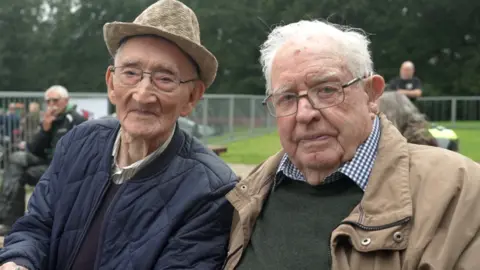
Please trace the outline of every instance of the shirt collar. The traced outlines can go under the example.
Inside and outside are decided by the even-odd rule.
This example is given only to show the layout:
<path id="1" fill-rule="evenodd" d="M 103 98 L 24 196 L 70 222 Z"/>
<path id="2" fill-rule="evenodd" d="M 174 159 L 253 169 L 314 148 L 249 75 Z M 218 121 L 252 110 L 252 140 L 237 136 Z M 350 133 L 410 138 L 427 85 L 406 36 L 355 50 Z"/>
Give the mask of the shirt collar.
<path id="1" fill-rule="evenodd" d="M 324 182 L 327 183 L 335 181 L 338 179 L 338 174 L 340 173 L 348 177 L 358 185 L 363 190 L 365 190 L 368 183 L 368 179 L 372 169 L 376 157 L 380 134 L 380 121 L 377 115 L 374 120 L 372 131 L 366 141 L 358 147 L 353 159 L 343 164 L 332 174 L 327 177 Z M 295 166 L 290 160 L 286 153 L 282 158 L 282 159 L 278 168 L 274 186 L 280 184 L 283 175 L 293 180 L 302 181 L 306 181 L 306 179 L 302 173 Z"/>
<path id="2" fill-rule="evenodd" d="M 162 145 L 153 152 L 146 157 L 129 165 L 125 167 L 121 168 L 117 165 L 117 158 L 120 144 L 121 140 L 121 134 L 122 130 L 120 129 L 117 135 L 114 145 L 112 153 L 113 158 L 115 167 L 119 170 L 122 170 L 135 168 L 140 166 L 141 164 L 146 163 L 150 161 L 162 153 L 167 147 L 171 141 L 175 132 L 176 124 L 175 124 L 169 137 Z"/>

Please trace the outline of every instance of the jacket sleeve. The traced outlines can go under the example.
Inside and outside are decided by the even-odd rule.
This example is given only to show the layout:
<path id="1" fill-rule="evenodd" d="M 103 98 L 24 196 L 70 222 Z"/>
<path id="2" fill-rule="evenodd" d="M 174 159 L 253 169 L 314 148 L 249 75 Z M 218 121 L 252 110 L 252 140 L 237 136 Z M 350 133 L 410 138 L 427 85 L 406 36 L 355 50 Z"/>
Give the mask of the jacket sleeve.
<path id="1" fill-rule="evenodd" d="M 184 223 L 186 224 L 179 229 L 177 233 L 170 238 L 169 242 L 158 260 L 154 269 L 162 270 L 181 269 L 185 270 L 190 269 L 203 269 L 208 270 L 221 269 L 227 254 L 228 241 L 232 220 L 233 212 L 233 208 L 230 203 L 226 200 L 225 196 L 234 186 L 235 175 L 232 174 L 230 184 L 226 185 L 211 193 L 208 199 L 195 210 L 195 215 Z"/>
<path id="2" fill-rule="evenodd" d="M 58 144 L 53 161 L 36 186 L 28 204 L 27 213 L 14 224 L 10 233 L 5 239 L 4 248 L 0 250 L 0 265 L 6 262 L 12 261 L 31 270 L 38 269 L 47 269 L 50 245 L 50 238 L 53 220 L 54 206 L 55 197 L 60 187 L 56 186 L 58 172 L 61 168 L 63 164 L 63 158 L 65 151 L 64 145 L 68 145 L 63 138 Z"/>
<path id="3" fill-rule="evenodd" d="M 441 202 L 441 205 L 447 205 L 443 216 L 439 219 L 440 223 L 434 235 L 427 246 L 424 252 L 418 269 L 424 269 L 424 267 L 431 269 L 450 269 L 454 270 L 467 269 L 479 269 L 480 243 L 480 166 L 469 159 L 467 166 L 457 170 L 457 179 L 448 179 L 455 183 L 456 192 L 451 196 L 447 194 L 447 196 L 440 195 L 438 196 L 448 197 L 448 204 Z M 434 199 L 433 204 L 437 203 L 438 199 Z M 433 214 L 432 218 L 437 218 Z M 436 178 L 437 181 L 442 178 Z"/>
<path id="4" fill-rule="evenodd" d="M 51 143 L 52 137 L 52 136 L 51 132 L 45 132 L 42 127 L 42 125 L 41 124 L 39 130 L 35 133 L 31 141 L 29 142 L 28 143 L 27 147 L 29 152 L 33 153 L 33 154 L 41 157 L 45 156 L 45 152 L 49 147 Z"/>

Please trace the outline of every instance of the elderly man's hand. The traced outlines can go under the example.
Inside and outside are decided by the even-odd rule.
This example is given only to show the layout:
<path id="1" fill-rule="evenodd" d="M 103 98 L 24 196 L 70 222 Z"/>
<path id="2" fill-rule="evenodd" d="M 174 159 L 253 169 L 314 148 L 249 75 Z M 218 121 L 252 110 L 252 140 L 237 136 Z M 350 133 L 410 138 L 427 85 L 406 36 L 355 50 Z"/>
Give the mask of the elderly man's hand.
<path id="1" fill-rule="evenodd" d="M 16 264 L 12 262 L 8 262 L 0 266 L 0 270 L 28 270 L 27 268 L 20 266 L 19 266 Z"/>

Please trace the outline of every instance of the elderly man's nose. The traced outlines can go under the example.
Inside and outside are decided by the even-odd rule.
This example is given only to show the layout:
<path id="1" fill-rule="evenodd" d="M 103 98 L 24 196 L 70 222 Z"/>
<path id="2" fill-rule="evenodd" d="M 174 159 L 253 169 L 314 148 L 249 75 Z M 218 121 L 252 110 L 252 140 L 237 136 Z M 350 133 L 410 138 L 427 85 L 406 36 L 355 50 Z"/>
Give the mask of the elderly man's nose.
<path id="1" fill-rule="evenodd" d="M 156 101 L 156 98 L 151 89 L 150 90 L 151 86 L 150 87 L 144 84 L 141 84 L 136 90 L 133 95 L 133 98 L 136 102 L 141 103 L 152 103 Z"/>
<path id="2" fill-rule="evenodd" d="M 305 97 L 298 99 L 297 110 L 297 115 L 296 113 L 297 118 L 297 121 L 302 122 L 309 122 L 320 115 L 319 111 L 313 107 L 309 100 Z"/>

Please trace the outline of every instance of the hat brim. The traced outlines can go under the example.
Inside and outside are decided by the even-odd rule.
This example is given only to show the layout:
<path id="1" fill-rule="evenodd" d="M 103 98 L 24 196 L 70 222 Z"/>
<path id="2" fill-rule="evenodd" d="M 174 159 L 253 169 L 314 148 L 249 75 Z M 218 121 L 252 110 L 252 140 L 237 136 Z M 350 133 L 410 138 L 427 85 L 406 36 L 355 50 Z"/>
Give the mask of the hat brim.
<path id="1" fill-rule="evenodd" d="M 115 22 L 110 23 L 106 23 L 103 28 L 105 42 L 109 52 L 113 56 L 114 56 L 120 45 L 121 40 L 127 37 L 142 35 L 155 35 L 166 39 L 174 43 L 192 58 L 197 64 L 200 70 L 200 78 L 205 84 L 207 88 L 212 84 L 215 79 L 218 67 L 218 63 L 214 55 L 204 47 L 188 39 L 162 30 L 154 27 L 141 25 L 133 23 Z"/>

